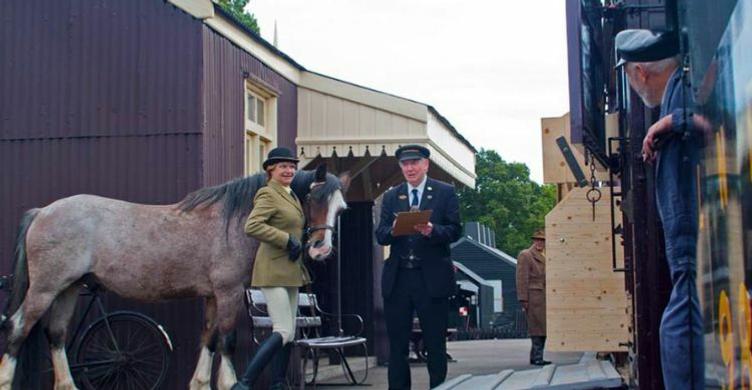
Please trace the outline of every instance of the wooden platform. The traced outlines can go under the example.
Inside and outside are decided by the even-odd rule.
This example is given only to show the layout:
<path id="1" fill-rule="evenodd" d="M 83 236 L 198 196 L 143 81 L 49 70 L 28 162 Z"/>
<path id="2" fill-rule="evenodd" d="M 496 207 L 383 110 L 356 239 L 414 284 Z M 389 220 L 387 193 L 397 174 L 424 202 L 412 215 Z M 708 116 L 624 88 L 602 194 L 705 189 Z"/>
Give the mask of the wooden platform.
<path id="1" fill-rule="evenodd" d="M 555 389 L 559 390 L 572 389 L 587 389 L 618 388 L 622 386 L 622 379 L 610 362 L 595 359 L 595 354 L 586 354 L 580 362 L 576 364 L 558 366 L 554 364 L 535 369 L 517 371 L 509 369 L 501 371 L 494 375 L 485 375 L 475 376 L 468 374 L 461 375 L 453 378 L 435 389 L 440 390 L 510 390 L 533 389 Z"/>

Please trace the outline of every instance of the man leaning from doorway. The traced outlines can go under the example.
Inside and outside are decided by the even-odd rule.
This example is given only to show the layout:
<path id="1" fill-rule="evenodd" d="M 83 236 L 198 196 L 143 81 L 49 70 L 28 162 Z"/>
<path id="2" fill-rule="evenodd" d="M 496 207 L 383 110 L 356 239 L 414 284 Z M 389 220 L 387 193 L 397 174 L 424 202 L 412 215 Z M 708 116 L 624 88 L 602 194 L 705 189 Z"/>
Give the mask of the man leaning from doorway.
<path id="1" fill-rule="evenodd" d="M 649 128 L 643 142 L 642 152 L 645 162 L 655 162 L 655 194 L 659 215 L 663 225 L 666 255 L 672 282 L 672 291 L 661 320 L 660 333 L 661 362 L 665 387 L 669 389 L 704 389 L 704 359 L 702 321 L 695 281 L 696 275 L 696 241 L 698 232 L 697 191 L 694 181 L 700 151 L 702 120 L 698 115 L 693 115 L 689 91 L 680 62 L 678 36 L 673 32 L 657 33 L 647 30 L 624 30 L 615 37 L 615 44 L 620 60 L 616 67 L 623 66 L 630 85 L 649 108 L 660 106 L 660 119 Z"/>
<path id="2" fill-rule="evenodd" d="M 546 293 L 545 288 L 546 284 L 545 267 L 545 233 L 541 230 L 534 233 L 532 237 L 533 243 L 531 247 L 520 252 L 517 259 L 516 278 L 516 287 L 518 299 L 526 315 L 528 328 L 528 334 L 531 340 L 530 364 L 541 366 L 552 363 L 543 359 L 546 336 Z"/>
<path id="3" fill-rule="evenodd" d="M 382 291 L 390 350 L 388 372 L 389 389 L 411 389 L 411 382 L 408 361 L 410 335 L 412 331 L 413 313 L 417 312 L 428 356 L 427 363 L 431 388 L 438 386 L 445 380 L 447 372 L 446 337 L 449 305 L 447 300 L 455 291 L 454 269 L 450 257 L 450 244 L 460 238 L 461 230 L 458 199 L 453 186 L 427 177 L 429 149 L 418 145 L 405 145 L 395 152 L 406 182 L 384 193 L 380 221 L 375 234 L 380 245 L 391 245 L 390 255 L 384 266 L 382 277 Z M 396 213 L 411 209 L 433 210 L 429 224 L 415 226 L 415 234 L 408 236 L 392 236 Z"/>

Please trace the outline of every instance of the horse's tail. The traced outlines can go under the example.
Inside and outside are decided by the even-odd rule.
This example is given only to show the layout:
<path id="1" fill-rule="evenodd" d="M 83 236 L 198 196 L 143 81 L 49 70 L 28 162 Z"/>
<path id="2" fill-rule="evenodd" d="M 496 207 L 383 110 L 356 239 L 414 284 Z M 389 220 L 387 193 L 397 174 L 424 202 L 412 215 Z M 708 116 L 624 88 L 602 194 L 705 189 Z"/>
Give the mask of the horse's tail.
<path id="1" fill-rule="evenodd" d="M 29 284 L 26 247 L 26 237 L 30 226 L 36 216 L 37 216 L 41 209 L 30 209 L 24 213 L 20 223 L 16 243 L 14 266 L 14 272 L 12 277 L 10 293 L 2 317 L 2 326 L 5 327 L 7 319 L 19 308 L 25 297 Z"/>

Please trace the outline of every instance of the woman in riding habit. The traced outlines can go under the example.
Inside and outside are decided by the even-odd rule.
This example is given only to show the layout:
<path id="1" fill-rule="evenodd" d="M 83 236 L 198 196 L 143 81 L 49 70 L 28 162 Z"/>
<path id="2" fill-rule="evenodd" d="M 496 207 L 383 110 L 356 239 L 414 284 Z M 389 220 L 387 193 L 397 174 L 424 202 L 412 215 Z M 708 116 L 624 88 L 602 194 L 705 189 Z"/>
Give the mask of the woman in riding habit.
<path id="1" fill-rule="evenodd" d="M 284 389 L 285 374 L 292 340 L 295 336 L 295 325 L 298 303 L 298 288 L 310 282 L 310 277 L 302 263 L 301 256 L 302 251 L 301 238 L 305 221 L 302 205 L 295 195 L 290 186 L 297 169 L 298 160 L 288 148 L 278 147 L 270 151 L 262 166 L 269 176 L 267 185 L 259 190 L 254 199 L 254 205 L 245 225 L 246 234 L 258 240 L 260 244 L 253 267 L 251 286 L 261 290 L 266 300 L 268 313 L 272 320 L 273 330 L 272 335 L 262 342 L 248 364 L 244 374 L 231 390 L 241 390 L 250 389 L 267 364 L 277 355 L 273 368 L 271 389 Z"/>

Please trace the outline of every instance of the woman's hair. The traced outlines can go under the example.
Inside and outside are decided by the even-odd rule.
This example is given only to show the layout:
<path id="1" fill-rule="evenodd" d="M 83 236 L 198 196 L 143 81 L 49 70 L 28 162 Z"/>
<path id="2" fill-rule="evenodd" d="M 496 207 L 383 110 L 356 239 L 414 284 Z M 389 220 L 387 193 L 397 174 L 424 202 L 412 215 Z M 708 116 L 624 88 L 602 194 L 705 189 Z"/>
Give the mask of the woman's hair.
<path id="1" fill-rule="evenodd" d="M 278 163 L 274 163 L 267 166 L 265 169 L 267 176 L 267 180 L 270 180 L 272 171 L 274 170 L 277 164 Z"/>

